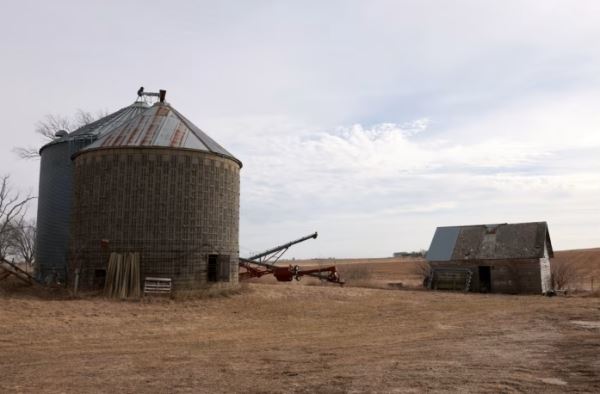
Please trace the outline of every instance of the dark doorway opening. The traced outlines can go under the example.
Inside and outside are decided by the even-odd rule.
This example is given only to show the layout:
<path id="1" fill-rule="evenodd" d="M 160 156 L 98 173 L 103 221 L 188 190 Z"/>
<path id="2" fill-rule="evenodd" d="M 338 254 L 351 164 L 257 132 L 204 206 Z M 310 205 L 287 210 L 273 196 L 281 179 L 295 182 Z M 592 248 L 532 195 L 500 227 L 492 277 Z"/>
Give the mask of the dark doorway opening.
<path id="1" fill-rule="evenodd" d="M 218 255 L 212 254 L 208 255 L 207 276 L 207 281 L 210 282 L 217 282 L 218 280 Z"/>
<path id="2" fill-rule="evenodd" d="M 480 292 L 484 293 L 491 292 L 491 273 L 490 266 L 479 266 L 478 268 L 479 280 L 479 288 Z"/>
<path id="3" fill-rule="evenodd" d="M 104 269 L 96 269 L 94 272 L 94 286 L 97 288 L 104 288 L 106 279 L 106 270 Z"/>

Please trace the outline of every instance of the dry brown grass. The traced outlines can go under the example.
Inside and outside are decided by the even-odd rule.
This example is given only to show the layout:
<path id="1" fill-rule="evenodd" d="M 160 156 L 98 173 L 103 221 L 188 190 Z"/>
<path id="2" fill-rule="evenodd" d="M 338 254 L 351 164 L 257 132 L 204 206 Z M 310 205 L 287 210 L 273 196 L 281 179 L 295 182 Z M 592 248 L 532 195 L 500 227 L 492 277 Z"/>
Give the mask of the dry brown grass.
<path id="1" fill-rule="evenodd" d="M 579 283 L 580 279 L 580 274 L 577 267 L 572 263 L 567 260 L 556 260 L 551 262 L 551 273 L 552 285 L 555 290 L 565 290 L 570 289 L 574 287 Z"/>
<path id="2" fill-rule="evenodd" d="M 250 290 L 247 283 L 242 283 L 235 287 L 225 286 L 227 287 L 219 287 L 215 286 L 205 289 L 181 290 L 174 292 L 170 298 L 179 301 L 202 300 L 216 298 L 229 297 L 242 294 Z M 145 297 L 145 299 L 152 299 L 159 300 L 165 296 L 160 296 L 149 297 Z"/>
<path id="3" fill-rule="evenodd" d="M 420 278 L 422 282 L 424 282 L 429 279 L 429 278 L 431 274 L 431 268 L 430 264 L 426 261 L 421 261 L 413 264 L 413 273 L 416 277 Z"/>
<path id="4" fill-rule="evenodd" d="M 400 287 L 418 289 L 422 288 L 423 277 L 422 274 L 423 266 L 427 265 L 424 259 L 420 258 L 409 258 L 382 258 L 360 259 L 351 259 L 297 260 L 293 262 L 302 267 L 309 267 L 331 265 L 335 265 L 340 273 L 340 277 L 347 282 L 347 286 L 356 286 L 372 288 L 387 288 L 392 287 L 396 288 Z M 301 283 L 312 284 L 312 282 L 303 280 Z"/>
<path id="5" fill-rule="evenodd" d="M 456 392 L 598 392 L 600 388 L 600 312 L 596 299 L 575 297 L 510 296 L 381 290 L 375 289 L 303 286 L 295 283 L 276 286 L 251 284 L 252 291 L 227 297 L 157 303 L 114 302 L 101 299 L 46 301 L 35 298 L 12 297 L 0 299 L 0 392 L 157 392 L 287 392 L 310 393 L 451 391 Z"/>
<path id="6" fill-rule="evenodd" d="M 373 277 L 373 269 L 367 265 L 355 265 L 348 264 L 344 265 L 341 265 L 337 267 L 340 276 L 345 282 L 347 286 L 358 286 L 369 287 L 373 285 L 372 279 Z"/>
<path id="7" fill-rule="evenodd" d="M 37 285 L 25 284 L 13 276 L 9 276 L 9 277 L 0 282 L 0 298 L 22 298 L 20 299 L 28 298 L 46 300 L 56 300 L 73 298 L 71 292 L 63 287 L 53 288 Z"/>
<path id="8" fill-rule="evenodd" d="M 14 289 L 0 298 L 0 392 L 116 392 L 123 393 L 220 392 L 281 393 L 417 392 L 600 392 L 600 310 L 597 297 L 559 297 L 490 295 L 330 286 L 304 286 L 299 282 L 272 284 L 251 284 L 239 294 L 186 298 L 161 302 L 115 302 L 99 298 L 63 299 L 46 300 L 39 294 Z M 361 269 L 343 267 L 368 263 L 370 281 L 381 284 L 421 282 L 413 273 L 418 261 L 377 259 L 335 262 L 339 268 L 361 273 Z"/>

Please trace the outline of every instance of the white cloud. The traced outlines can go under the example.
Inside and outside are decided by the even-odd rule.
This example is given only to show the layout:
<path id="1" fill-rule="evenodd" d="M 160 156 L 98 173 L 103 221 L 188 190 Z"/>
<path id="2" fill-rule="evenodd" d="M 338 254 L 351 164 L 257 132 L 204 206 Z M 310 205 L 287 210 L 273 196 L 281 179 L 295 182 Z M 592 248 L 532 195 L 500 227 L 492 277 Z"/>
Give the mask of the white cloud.
<path id="1" fill-rule="evenodd" d="M 380 255 L 400 244 L 408 249 L 426 247 L 436 225 L 543 220 L 564 224 L 555 233 L 562 237 L 554 245 L 566 247 L 586 246 L 583 242 L 590 242 L 589 236 L 578 241 L 565 233 L 578 229 L 564 225 L 565 217 L 579 216 L 581 225 L 600 218 L 600 212 L 595 201 L 600 197 L 600 148 L 600 139 L 588 133 L 600 124 L 590 113 L 580 118 L 583 111 L 570 112 L 568 107 L 551 105 L 543 101 L 522 110 L 509 112 L 505 109 L 477 118 L 479 133 L 472 134 L 475 126 L 466 125 L 462 130 L 463 136 L 471 134 L 472 138 L 449 139 L 452 133 L 430 133 L 429 126 L 432 122 L 424 118 L 405 124 L 382 123 L 368 127 L 358 124 L 335 128 L 329 131 L 303 129 L 297 133 L 290 131 L 283 136 L 273 135 L 264 137 L 259 150 L 253 149 L 254 141 L 239 145 L 246 164 L 242 174 L 244 182 L 242 201 L 244 237 L 255 239 L 251 234 L 260 234 L 259 216 L 284 228 L 297 227 L 299 223 L 318 223 L 330 228 L 329 222 L 360 222 L 367 229 L 375 227 L 397 233 L 397 222 L 413 225 L 429 223 L 430 232 L 409 235 L 401 241 L 392 236 L 375 249 Z M 570 138 L 558 138 L 565 125 L 570 125 Z M 512 124 L 510 132 L 499 133 L 504 121 Z M 587 170 L 572 164 L 587 159 Z M 350 227 L 336 226 L 337 231 L 345 233 Z M 588 215 L 584 216 L 574 211 L 575 207 Z M 581 146 L 586 146 L 587 151 L 581 152 Z M 361 247 L 353 252 L 360 254 Z"/>

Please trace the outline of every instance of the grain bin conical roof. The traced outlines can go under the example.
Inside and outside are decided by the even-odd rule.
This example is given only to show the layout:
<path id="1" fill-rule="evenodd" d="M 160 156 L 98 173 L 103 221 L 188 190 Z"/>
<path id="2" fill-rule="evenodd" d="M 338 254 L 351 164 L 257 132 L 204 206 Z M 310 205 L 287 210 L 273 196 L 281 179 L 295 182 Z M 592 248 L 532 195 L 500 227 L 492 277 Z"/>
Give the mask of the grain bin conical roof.
<path id="1" fill-rule="evenodd" d="M 212 153 L 232 159 L 241 165 L 241 161 L 236 158 L 229 152 L 166 102 L 157 102 L 151 107 L 134 118 L 116 127 L 82 150 L 81 153 L 91 150 L 125 147 L 165 147 L 198 150 Z"/>
<path id="2" fill-rule="evenodd" d="M 137 101 L 126 107 L 120 109 L 95 121 L 81 127 L 45 145 L 40 149 L 40 153 L 48 146 L 59 143 L 75 140 L 85 139 L 89 141 L 100 137 L 109 131 L 135 117 L 150 108 L 145 102 Z"/>
<path id="3" fill-rule="evenodd" d="M 70 133 L 71 136 L 82 135 L 92 135 L 101 136 L 145 111 L 151 107 L 143 101 L 137 101 L 132 104 L 117 111 L 80 128 Z"/>

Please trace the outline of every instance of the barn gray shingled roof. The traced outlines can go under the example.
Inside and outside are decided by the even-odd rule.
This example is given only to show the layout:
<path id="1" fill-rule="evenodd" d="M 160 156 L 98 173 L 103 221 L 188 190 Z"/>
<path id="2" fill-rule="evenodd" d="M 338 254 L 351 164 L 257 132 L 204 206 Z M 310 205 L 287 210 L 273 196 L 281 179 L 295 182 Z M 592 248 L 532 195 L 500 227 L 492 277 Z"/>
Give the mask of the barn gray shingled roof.
<path id="1" fill-rule="evenodd" d="M 497 224 L 443 227 L 437 228 L 427 255 L 428 261 L 475 260 L 542 258 L 544 254 L 544 242 L 547 241 L 549 257 L 554 257 L 548 229 L 547 222 L 529 222 L 531 223 Z"/>

